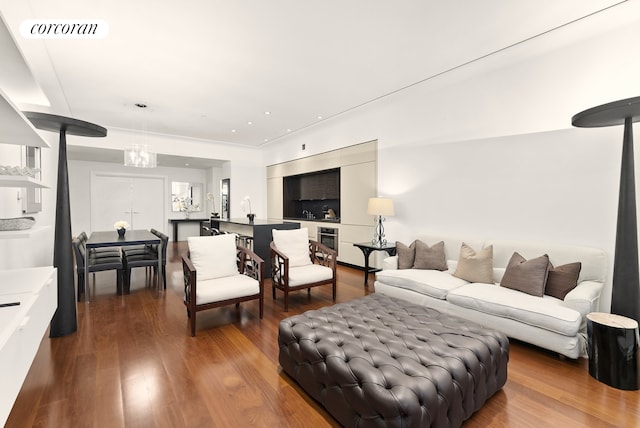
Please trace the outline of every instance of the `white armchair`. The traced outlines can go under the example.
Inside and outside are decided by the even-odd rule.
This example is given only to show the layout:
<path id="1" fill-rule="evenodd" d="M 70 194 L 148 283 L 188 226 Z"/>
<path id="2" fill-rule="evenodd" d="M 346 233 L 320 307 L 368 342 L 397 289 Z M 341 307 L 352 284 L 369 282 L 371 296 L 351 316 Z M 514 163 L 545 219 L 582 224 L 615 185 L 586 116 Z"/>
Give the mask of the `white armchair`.
<path id="1" fill-rule="evenodd" d="M 262 276 L 264 261 L 252 251 L 244 247 L 236 246 L 236 234 L 223 234 L 215 236 L 188 237 L 189 253 L 182 256 L 184 278 L 185 294 L 184 301 L 190 321 L 191 336 L 195 336 L 196 326 L 196 315 L 198 311 L 234 304 L 239 307 L 240 302 L 258 299 L 260 318 L 263 318 L 263 280 Z"/>
<path id="2" fill-rule="evenodd" d="M 288 313 L 288 302 L 289 292 L 306 288 L 309 294 L 312 287 L 331 284 L 333 301 L 336 299 L 336 252 L 321 243 L 308 239 L 308 232 L 307 228 L 289 230 L 272 230 L 273 240 L 270 245 L 271 266 L 272 274 L 272 289 L 273 299 L 275 299 L 276 288 L 284 292 L 284 311 Z"/>

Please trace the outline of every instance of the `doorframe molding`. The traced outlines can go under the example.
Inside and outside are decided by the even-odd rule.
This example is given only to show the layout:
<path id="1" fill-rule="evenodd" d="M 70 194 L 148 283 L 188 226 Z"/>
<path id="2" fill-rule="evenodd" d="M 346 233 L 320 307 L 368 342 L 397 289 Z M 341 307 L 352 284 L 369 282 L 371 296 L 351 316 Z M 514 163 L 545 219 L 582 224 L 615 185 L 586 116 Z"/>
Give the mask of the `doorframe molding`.
<path id="1" fill-rule="evenodd" d="M 89 185 L 90 191 L 89 224 L 92 231 L 93 229 L 93 210 L 94 184 L 97 177 L 106 177 L 129 178 L 133 179 L 138 178 L 145 178 L 158 179 L 162 180 L 163 193 L 162 196 L 162 204 L 163 208 L 162 213 L 162 227 L 161 232 L 166 233 L 167 213 L 168 196 L 169 192 L 168 177 L 167 175 L 153 174 L 139 174 L 119 172 L 97 171 L 91 171 L 90 176 L 90 183 Z"/>

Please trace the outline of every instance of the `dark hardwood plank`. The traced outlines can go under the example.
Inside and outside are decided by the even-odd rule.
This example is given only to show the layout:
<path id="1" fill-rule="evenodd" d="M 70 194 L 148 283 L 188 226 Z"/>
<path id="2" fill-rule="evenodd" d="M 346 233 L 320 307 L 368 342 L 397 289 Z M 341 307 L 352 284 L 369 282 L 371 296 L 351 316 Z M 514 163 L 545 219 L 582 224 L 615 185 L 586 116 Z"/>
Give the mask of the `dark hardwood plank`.
<path id="1" fill-rule="evenodd" d="M 113 272 L 98 273 L 92 303 L 78 303 L 78 333 L 53 340 L 45 336 L 7 423 L 8 427 L 36 426 L 41 427 L 79 426 L 86 427 L 199 427 L 222 426 L 334 427 L 339 425 L 320 405 L 311 399 L 279 368 L 277 338 L 279 321 L 285 317 L 332 304 L 329 287 L 314 288 L 309 295 L 304 291 L 290 295 L 290 312 L 283 313 L 283 296 L 278 292 L 272 300 L 270 281 L 266 282 L 264 319 L 259 319 L 257 302 L 242 303 L 238 309 L 233 306 L 198 313 L 196 338 L 190 337 L 186 313 L 182 300 L 182 270 L 180 256 L 186 249 L 186 242 L 169 243 L 166 290 L 158 289 L 154 280 L 142 269 L 133 270 L 131 295 L 116 296 Z M 510 427 L 533 426 L 590 427 L 640 427 L 640 392 L 622 391 L 606 386 L 589 376 L 586 360 L 565 360 L 550 352 L 512 340 L 507 385 L 466 423 L 465 427 Z M 339 266 L 337 301 L 347 301 L 373 292 L 373 286 L 362 288 L 362 271 Z"/>

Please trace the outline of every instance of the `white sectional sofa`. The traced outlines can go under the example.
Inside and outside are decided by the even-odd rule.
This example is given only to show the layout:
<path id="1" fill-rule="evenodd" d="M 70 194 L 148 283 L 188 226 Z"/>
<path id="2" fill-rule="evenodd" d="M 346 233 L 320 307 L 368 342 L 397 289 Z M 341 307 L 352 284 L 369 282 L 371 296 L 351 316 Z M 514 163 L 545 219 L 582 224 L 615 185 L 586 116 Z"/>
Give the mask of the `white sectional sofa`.
<path id="1" fill-rule="evenodd" d="M 416 237 L 430 246 L 443 240 L 447 267 L 446 271 L 423 269 L 398 269 L 398 255 L 386 258 L 383 263 L 383 270 L 376 273 L 375 292 L 397 297 L 467 319 L 486 327 L 500 331 L 511 337 L 548 349 L 571 358 L 587 357 L 586 346 L 586 314 L 597 310 L 601 292 L 606 275 L 608 263 L 606 252 L 596 248 L 493 240 L 463 239 L 434 235 Z M 578 261 L 582 263 L 577 286 L 565 296 L 564 300 L 546 295 L 539 297 L 509 288 L 501 287 L 500 283 L 513 252 L 518 252 L 527 260 L 547 254 L 554 267 Z M 493 245 L 493 283 L 472 283 L 454 276 L 463 242 L 477 250 Z"/>

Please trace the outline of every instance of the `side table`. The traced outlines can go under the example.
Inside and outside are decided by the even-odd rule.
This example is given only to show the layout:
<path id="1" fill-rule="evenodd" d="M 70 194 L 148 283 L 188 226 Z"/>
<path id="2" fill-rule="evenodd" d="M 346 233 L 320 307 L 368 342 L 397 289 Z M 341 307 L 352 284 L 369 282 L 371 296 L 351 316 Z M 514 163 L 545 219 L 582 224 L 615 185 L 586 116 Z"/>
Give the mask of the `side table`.
<path id="1" fill-rule="evenodd" d="M 638 322 L 634 320 L 620 315 L 595 312 L 587 315 L 588 350 L 589 358 L 589 372 L 592 377 L 612 387 L 624 390 L 638 390 Z"/>
<path id="2" fill-rule="evenodd" d="M 365 242 L 363 243 L 354 243 L 353 245 L 359 248 L 363 253 L 365 261 L 364 272 L 364 286 L 367 287 L 368 278 L 368 274 L 377 270 L 375 269 L 369 269 L 369 257 L 372 252 L 377 251 L 386 251 L 390 256 L 394 256 L 396 253 L 396 248 L 395 244 L 387 244 L 379 246 L 370 242 Z"/>

